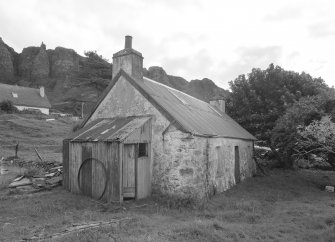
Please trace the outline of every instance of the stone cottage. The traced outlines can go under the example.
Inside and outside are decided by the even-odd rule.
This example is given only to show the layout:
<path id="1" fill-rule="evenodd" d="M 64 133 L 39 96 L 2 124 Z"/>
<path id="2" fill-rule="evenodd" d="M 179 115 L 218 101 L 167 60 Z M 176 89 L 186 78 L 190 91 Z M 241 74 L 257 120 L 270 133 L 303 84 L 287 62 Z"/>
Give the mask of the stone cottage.
<path id="1" fill-rule="evenodd" d="M 103 197 L 106 189 L 110 197 L 106 200 L 115 200 L 127 198 L 142 198 L 155 193 L 183 199 L 193 199 L 200 200 L 212 194 L 223 192 L 243 180 L 253 175 L 255 171 L 255 164 L 253 160 L 253 148 L 255 137 L 248 132 L 225 113 L 225 104 L 223 100 L 217 100 L 207 103 L 182 92 L 147 78 L 143 76 L 143 59 L 142 54 L 132 48 L 132 36 L 126 36 L 124 49 L 114 54 L 113 59 L 113 79 L 100 98 L 92 112 L 82 123 L 82 128 L 64 141 L 64 167 L 65 187 L 69 190 L 76 192 L 83 191 L 84 185 L 87 194 L 97 198 Z M 99 161 L 104 168 L 93 168 L 93 164 L 84 172 L 81 167 L 84 160 Z M 94 183 L 99 183 L 99 179 L 94 177 L 102 177 L 99 171 L 106 170 L 103 177 L 106 188 L 96 194 L 94 190 L 100 188 Z M 87 183 L 83 176 L 88 173 L 92 182 Z M 110 148 L 98 148 L 98 144 L 104 145 L 113 144 Z M 142 156 L 146 157 L 143 164 L 139 163 Z"/>

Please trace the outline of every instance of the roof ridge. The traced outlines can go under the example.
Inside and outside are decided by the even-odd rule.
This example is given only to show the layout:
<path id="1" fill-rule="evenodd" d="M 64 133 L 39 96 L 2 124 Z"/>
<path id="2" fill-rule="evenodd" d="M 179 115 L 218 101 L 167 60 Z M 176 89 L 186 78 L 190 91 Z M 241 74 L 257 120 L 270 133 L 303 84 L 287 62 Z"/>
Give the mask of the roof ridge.
<path id="1" fill-rule="evenodd" d="M 192 98 L 196 100 L 204 103 L 210 105 L 209 103 L 195 97 L 179 90 L 166 85 L 151 79 L 146 77 L 142 77 L 148 80 L 149 81 L 153 82 L 157 84 L 165 87 L 169 89 L 171 89 L 187 96 Z"/>
<path id="2" fill-rule="evenodd" d="M 1 85 L 10 87 L 19 88 L 28 89 L 39 90 L 39 88 L 28 87 L 16 85 L 12 85 L 3 83 L 0 83 L 0 86 L 3 86 Z"/>

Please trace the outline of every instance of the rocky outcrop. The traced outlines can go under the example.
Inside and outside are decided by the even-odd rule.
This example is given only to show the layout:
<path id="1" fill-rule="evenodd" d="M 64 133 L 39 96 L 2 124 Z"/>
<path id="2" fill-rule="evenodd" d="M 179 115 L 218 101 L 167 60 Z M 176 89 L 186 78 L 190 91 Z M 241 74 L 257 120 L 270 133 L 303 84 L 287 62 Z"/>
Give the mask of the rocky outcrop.
<path id="1" fill-rule="evenodd" d="M 79 69 L 79 61 L 80 57 L 79 56 L 74 50 L 61 47 L 56 47 L 56 49 L 48 52 L 49 53 L 49 57 L 51 61 L 51 76 L 54 77 L 64 77 L 73 75 L 78 73 Z"/>
<path id="2" fill-rule="evenodd" d="M 15 73 L 14 68 L 13 61 L 14 63 L 14 58 L 11 54 L 7 47 L 1 38 L 0 39 L 0 82 L 4 82 L 9 83 L 12 81 L 13 81 Z"/>
<path id="3" fill-rule="evenodd" d="M 19 76 L 30 81 L 31 81 L 31 75 L 33 63 L 35 58 L 39 52 L 40 47 L 25 47 L 22 52 L 19 56 L 19 61 L 18 66 Z"/>
<path id="4" fill-rule="evenodd" d="M 185 92 L 192 96 L 205 101 L 208 102 L 213 99 L 218 98 L 224 98 L 228 96 L 229 92 L 219 87 L 211 80 L 207 78 L 200 80 L 192 80 L 191 82 L 187 82 L 184 78 L 176 76 L 172 76 L 167 74 L 162 67 L 154 66 L 148 68 L 148 70 L 144 69 L 144 76 L 145 76 L 156 81 L 174 88 L 181 91 Z"/>
<path id="5" fill-rule="evenodd" d="M 29 81 L 33 81 L 38 80 L 49 77 L 50 68 L 48 55 L 46 51 L 46 47 L 44 43 L 42 43 L 40 47 L 30 47 L 24 48 L 22 52 L 19 56 L 19 62 L 18 67 L 19 75 L 25 79 Z"/>
<path id="6" fill-rule="evenodd" d="M 38 80 L 41 79 L 49 77 L 50 68 L 49 64 L 49 60 L 48 55 L 46 51 L 46 47 L 44 43 L 42 43 L 39 52 L 34 59 L 31 72 L 32 79 Z"/>
<path id="7" fill-rule="evenodd" d="M 154 66 L 151 67 L 150 66 L 148 70 L 145 69 L 144 72 L 144 76 L 145 76 L 151 79 L 166 85 L 172 87 L 172 85 L 169 80 L 169 78 L 165 71 L 162 67 Z"/>
<path id="8" fill-rule="evenodd" d="M 192 80 L 189 84 L 186 90 L 187 93 L 195 97 L 203 100 L 207 102 L 211 100 L 221 98 L 225 99 L 229 94 L 229 92 L 219 87 L 211 80 L 207 78 L 205 78 L 201 80 Z"/>

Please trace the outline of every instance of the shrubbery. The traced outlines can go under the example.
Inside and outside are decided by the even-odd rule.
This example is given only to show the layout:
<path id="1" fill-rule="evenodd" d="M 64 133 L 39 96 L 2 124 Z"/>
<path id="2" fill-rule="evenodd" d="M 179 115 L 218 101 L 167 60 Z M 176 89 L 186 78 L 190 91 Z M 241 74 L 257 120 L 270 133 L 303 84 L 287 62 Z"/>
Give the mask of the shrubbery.
<path id="1" fill-rule="evenodd" d="M 0 112 L 7 113 L 17 113 L 18 111 L 18 110 L 13 104 L 10 100 L 5 100 L 1 102 L 0 103 Z"/>

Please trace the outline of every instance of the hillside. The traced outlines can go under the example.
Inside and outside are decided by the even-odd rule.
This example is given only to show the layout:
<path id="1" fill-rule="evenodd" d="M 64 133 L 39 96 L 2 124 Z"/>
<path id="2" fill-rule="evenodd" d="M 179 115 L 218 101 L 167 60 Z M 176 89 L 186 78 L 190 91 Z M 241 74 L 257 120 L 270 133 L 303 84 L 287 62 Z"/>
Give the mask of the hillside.
<path id="1" fill-rule="evenodd" d="M 76 123 L 68 119 L 58 119 L 47 121 L 47 119 L 51 117 L 45 115 L 29 114 L 0 114 L 0 159 L 3 157 L 14 156 L 15 146 L 19 142 L 19 149 L 18 156 L 23 158 L 27 161 L 38 159 L 35 153 L 34 148 L 38 150 L 45 161 L 56 161 L 60 162 L 62 158 L 62 140 L 72 131 L 72 127 Z"/>
<path id="2" fill-rule="evenodd" d="M 85 56 L 81 56 L 72 49 L 61 47 L 57 47 L 54 49 L 47 49 L 45 44 L 43 43 L 38 47 L 33 46 L 24 48 L 21 53 L 17 53 L 14 49 L 9 46 L 0 38 L 0 83 L 15 84 L 23 86 L 38 87 L 42 85 L 46 87 L 46 92 L 54 109 L 79 115 L 81 111 L 82 102 L 84 105 L 84 114 L 88 113 L 98 98 L 102 91 L 106 88 L 112 77 L 112 64 L 95 52 L 91 51 L 85 53 Z M 218 97 L 227 97 L 229 92 L 215 85 L 214 82 L 206 78 L 199 80 L 193 80 L 189 82 L 181 77 L 169 75 L 165 72 L 163 68 L 154 66 L 143 70 L 145 76 L 154 80 L 182 91 L 205 101 Z"/>

